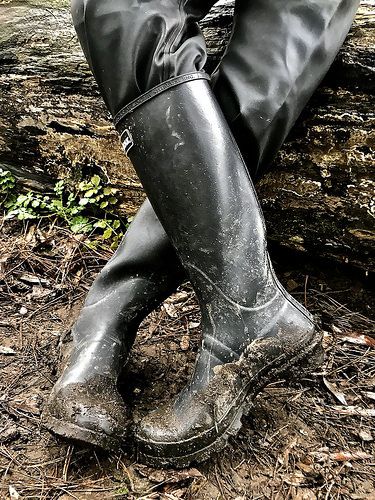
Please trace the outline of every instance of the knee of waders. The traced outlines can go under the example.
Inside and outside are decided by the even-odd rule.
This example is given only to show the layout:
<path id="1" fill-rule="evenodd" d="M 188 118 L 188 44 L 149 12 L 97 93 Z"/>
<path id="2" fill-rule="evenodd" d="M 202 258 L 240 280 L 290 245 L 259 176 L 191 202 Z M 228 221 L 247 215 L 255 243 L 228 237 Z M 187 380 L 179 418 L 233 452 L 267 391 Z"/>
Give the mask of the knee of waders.
<path id="1" fill-rule="evenodd" d="M 170 29 L 170 25 L 174 25 L 180 19 L 179 10 L 179 4 L 177 0 L 150 0 L 146 1 L 134 0 L 71 0 L 71 11 L 73 22 L 76 27 L 84 24 L 86 28 L 90 28 L 91 23 L 97 26 L 99 22 L 103 29 L 110 32 L 112 28 L 119 26 L 124 30 L 128 29 L 131 31 L 136 30 L 140 27 L 144 27 L 145 33 L 152 33 L 155 29 L 163 31 L 167 33 Z"/>

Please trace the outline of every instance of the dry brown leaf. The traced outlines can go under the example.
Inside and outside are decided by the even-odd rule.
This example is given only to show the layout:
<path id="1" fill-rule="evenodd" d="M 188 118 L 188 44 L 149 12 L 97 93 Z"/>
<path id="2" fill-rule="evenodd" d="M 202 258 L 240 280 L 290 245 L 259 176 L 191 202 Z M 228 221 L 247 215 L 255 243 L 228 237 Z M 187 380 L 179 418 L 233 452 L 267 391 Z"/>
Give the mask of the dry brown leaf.
<path id="1" fill-rule="evenodd" d="M 375 348 L 375 339 L 369 336 L 355 332 L 348 332 L 350 333 L 345 333 L 345 335 L 340 335 L 340 340 L 351 343 L 359 345 L 362 345 L 370 347 Z"/>
<path id="2" fill-rule="evenodd" d="M 25 241 L 27 242 L 31 242 L 34 238 L 35 240 L 35 236 L 36 228 L 38 228 L 34 225 L 32 225 L 27 232 L 25 236 Z"/>
<path id="3" fill-rule="evenodd" d="M 306 477 L 304 475 L 301 471 L 296 471 L 290 474 L 286 474 L 283 479 L 284 482 L 292 486 L 299 486 L 306 483 L 307 481 Z"/>
<path id="4" fill-rule="evenodd" d="M 200 326 L 200 322 L 189 322 L 188 324 L 188 328 L 190 329 L 194 329 L 199 327 Z"/>
<path id="5" fill-rule="evenodd" d="M 362 441 L 369 442 L 373 441 L 374 438 L 373 437 L 370 431 L 368 431 L 364 429 L 360 429 L 358 432 L 358 435 Z"/>
<path id="6" fill-rule="evenodd" d="M 186 488 L 178 488 L 180 489 L 176 489 L 169 493 L 163 493 L 161 497 L 169 500 L 178 500 L 182 498 L 183 498 L 186 493 Z"/>
<path id="7" fill-rule="evenodd" d="M 344 393 L 340 391 L 334 383 L 330 382 L 324 377 L 323 376 L 323 381 L 328 390 L 336 397 L 341 404 L 346 405 L 348 404 L 345 397 Z"/>
<path id="8" fill-rule="evenodd" d="M 33 286 L 32 288 L 32 292 L 26 295 L 27 300 L 29 300 L 36 299 L 36 300 L 45 298 L 49 296 L 53 291 L 49 289 L 42 286 Z"/>
<path id="9" fill-rule="evenodd" d="M 312 465 L 303 462 L 299 462 L 296 464 L 298 468 L 299 468 L 306 474 L 310 474 L 314 472 L 314 467 L 313 469 Z"/>
<path id="10" fill-rule="evenodd" d="M 185 351 L 189 349 L 190 341 L 190 339 L 188 335 L 183 335 L 180 342 L 180 346 L 183 351 Z"/>
<path id="11" fill-rule="evenodd" d="M 293 500 L 316 500 L 317 498 L 313 490 L 305 488 L 297 488 L 296 491 L 295 495 L 293 495 Z"/>
<path id="12" fill-rule="evenodd" d="M 331 406 L 333 407 L 329 407 L 337 412 L 337 413 L 345 415 L 357 415 L 365 417 L 374 417 L 375 415 L 375 409 L 369 408 L 363 408 L 356 406 Z"/>
<path id="13" fill-rule="evenodd" d="M 42 278 L 39 277 L 35 275 L 27 273 L 23 273 L 19 278 L 20 280 L 26 283 L 39 285 L 44 284 L 49 284 L 49 280 Z"/>
<path id="14" fill-rule="evenodd" d="M 165 310 L 169 317 L 173 318 L 177 318 L 178 316 L 178 312 L 176 307 L 172 304 L 168 303 L 164 303 L 163 306 L 164 310 Z"/>
<path id="15" fill-rule="evenodd" d="M 367 453 L 360 451 L 348 451 L 332 452 L 330 453 L 326 451 L 318 451 L 316 452 L 311 452 L 310 455 L 314 457 L 319 461 L 324 461 L 331 460 L 341 462 L 353 461 L 358 460 L 364 460 L 373 458 L 373 456 Z"/>
<path id="16" fill-rule="evenodd" d="M 10 499 L 13 500 L 17 500 L 21 497 L 20 496 L 16 489 L 11 485 L 9 485 L 9 491 Z"/>
<path id="17" fill-rule="evenodd" d="M 13 400 L 12 404 L 13 408 L 19 411 L 33 415 L 38 415 L 40 414 L 40 410 L 37 401 L 32 397 L 26 400 Z"/>
<path id="18" fill-rule="evenodd" d="M 364 460 L 373 458 L 371 457 L 373 456 L 369 454 L 361 451 L 355 452 L 347 452 L 341 451 L 343 452 L 331 453 L 329 454 L 329 458 L 333 460 L 342 462 L 347 461 Z"/>
<path id="19" fill-rule="evenodd" d="M 154 322 L 151 322 L 148 328 L 148 331 L 150 335 L 154 334 L 157 330 L 159 325 L 158 323 L 153 321 Z"/>
<path id="20" fill-rule="evenodd" d="M 19 437 L 19 432 L 16 426 L 17 425 L 12 425 L 3 430 L 2 428 L 0 435 L 0 443 L 8 443 L 12 441 L 13 441 Z"/>
<path id="21" fill-rule="evenodd" d="M 15 355 L 16 353 L 17 352 L 13 349 L 9 347 L 4 346 L 0 346 L 0 354 L 5 355 Z"/>
<path id="22" fill-rule="evenodd" d="M 196 469 L 194 468 L 179 470 L 155 469 L 139 464 L 135 464 L 135 468 L 142 476 L 146 477 L 151 481 L 157 483 L 177 483 L 184 480 L 191 478 L 198 478 L 203 477 L 201 473 Z"/>
<path id="23" fill-rule="evenodd" d="M 370 399 L 375 400 L 375 392 L 368 391 L 364 391 L 363 393 L 366 397 Z"/>
<path id="24" fill-rule="evenodd" d="M 188 293 L 184 291 L 183 291 L 173 294 L 171 297 L 167 298 L 165 302 L 168 303 L 177 303 L 185 301 L 188 297 Z"/>

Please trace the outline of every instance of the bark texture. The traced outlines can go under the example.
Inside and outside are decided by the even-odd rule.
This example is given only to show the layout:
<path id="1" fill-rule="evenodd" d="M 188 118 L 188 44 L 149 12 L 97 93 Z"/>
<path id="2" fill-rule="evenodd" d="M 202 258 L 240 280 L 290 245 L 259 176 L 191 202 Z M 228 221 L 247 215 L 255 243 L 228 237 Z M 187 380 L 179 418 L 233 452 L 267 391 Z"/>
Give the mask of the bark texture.
<path id="1" fill-rule="evenodd" d="M 374 166 L 375 124 L 374 101 L 375 73 L 374 32 L 375 0 L 362 1 L 351 31 L 331 70 L 294 128 L 269 172 L 258 185 L 258 192 L 264 208 L 270 239 L 300 251 L 356 265 L 365 270 L 375 270 L 375 194 Z M 67 0 L 33 0 L 24 1 L 0 0 L 0 166 L 12 170 L 26 185 L 46 190 L 56 177 L 79 177 L 82 172 L 98 172 L 123 192 L 121 209 L 130 215 L 136 211 L 145 195 L 131 165 L 123 155 L 118 139 L 83 56 L 71 24 Z M 217 64 L 230 34 L 232 1 L 220 0 L 202 23 L 210 54 L 208 71 Z"/>

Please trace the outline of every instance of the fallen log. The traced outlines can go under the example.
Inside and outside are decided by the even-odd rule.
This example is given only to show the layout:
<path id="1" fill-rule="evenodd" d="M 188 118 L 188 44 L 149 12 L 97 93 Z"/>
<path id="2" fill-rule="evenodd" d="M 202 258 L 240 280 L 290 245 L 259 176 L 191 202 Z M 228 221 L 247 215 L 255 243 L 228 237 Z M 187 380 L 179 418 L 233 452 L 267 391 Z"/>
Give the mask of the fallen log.
<path id="1" fill-rule="evenodd" d="M 351 31 L 331 70 L 301 116 L 276 159 L 270 172 L 257 184 L 267 223 L 270 240 L 293 249 L 357 266 L 366 271 L 375 271 L 374 247 L 375 237 L 374 122 L 374 75 L 375 71 L 374 30 L 375 0 L 362 1 Z M 2 0 L 0 4 L 0 167 L 11 170 L 25 186 L 45 190 L 53 184 L 55 178 L 69 177 L 75 179 L 89 172 L 98 173 L 123 192 L 120 211 L 130 215 L 136 211 L 145 195 L 130 162 L 123 155 L 118 139 L 83 56 L 73 29 L 66 0 Z M 202 23 L 210 55 L 208 71 L 218 63 L 230 33 L 232 1 L 220 0 Z"/>

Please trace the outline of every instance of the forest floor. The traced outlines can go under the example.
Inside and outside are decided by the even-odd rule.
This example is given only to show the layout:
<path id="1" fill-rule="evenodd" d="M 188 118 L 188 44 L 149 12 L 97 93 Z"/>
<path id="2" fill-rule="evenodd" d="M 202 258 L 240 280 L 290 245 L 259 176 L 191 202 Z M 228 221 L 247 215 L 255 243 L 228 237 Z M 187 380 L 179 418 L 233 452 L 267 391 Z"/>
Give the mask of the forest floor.
<path id="1" fill-rule="evenodd" d="M 0 230 L 0 475 L 0 498 L 23 499 L 200 499 L 375 499 L 375 321 L 369 317 L 374 310 L 375 297 L 364 287 L 359 273 L 345 278 L 340 270 L 331 265 L 317 271 L 313 264 L 289 258 L 289 265 L 273 256 L 280 279 L 296 298 L 307 305 L 322 321 L 326 359 L 322 372 L 292 385 L 282 381 L 270 385 L 258 396 L 237 437 L 233 438 L 225 450 L 205 463 L 183 470 L 155 470 L 138 463 L 129 450 L 109 454 L 60 441 L 42 427 L 40 421 L 41 408 L 57 377 L 57 370 L 61 357 L 60 346 L 76 317 L 94 276 L 104 264 L 109 254 L 87 250 L 79 240 L 63 229 L 55 227 L 44 229 L 7 222 Z M 200 335 L 198 306 L 189 285 L 185 285 L 143 322 L 121 389 L 127 403 L 131 406 L 135 420 L 175 394 L 183 387 L 192 369 Z"/>

